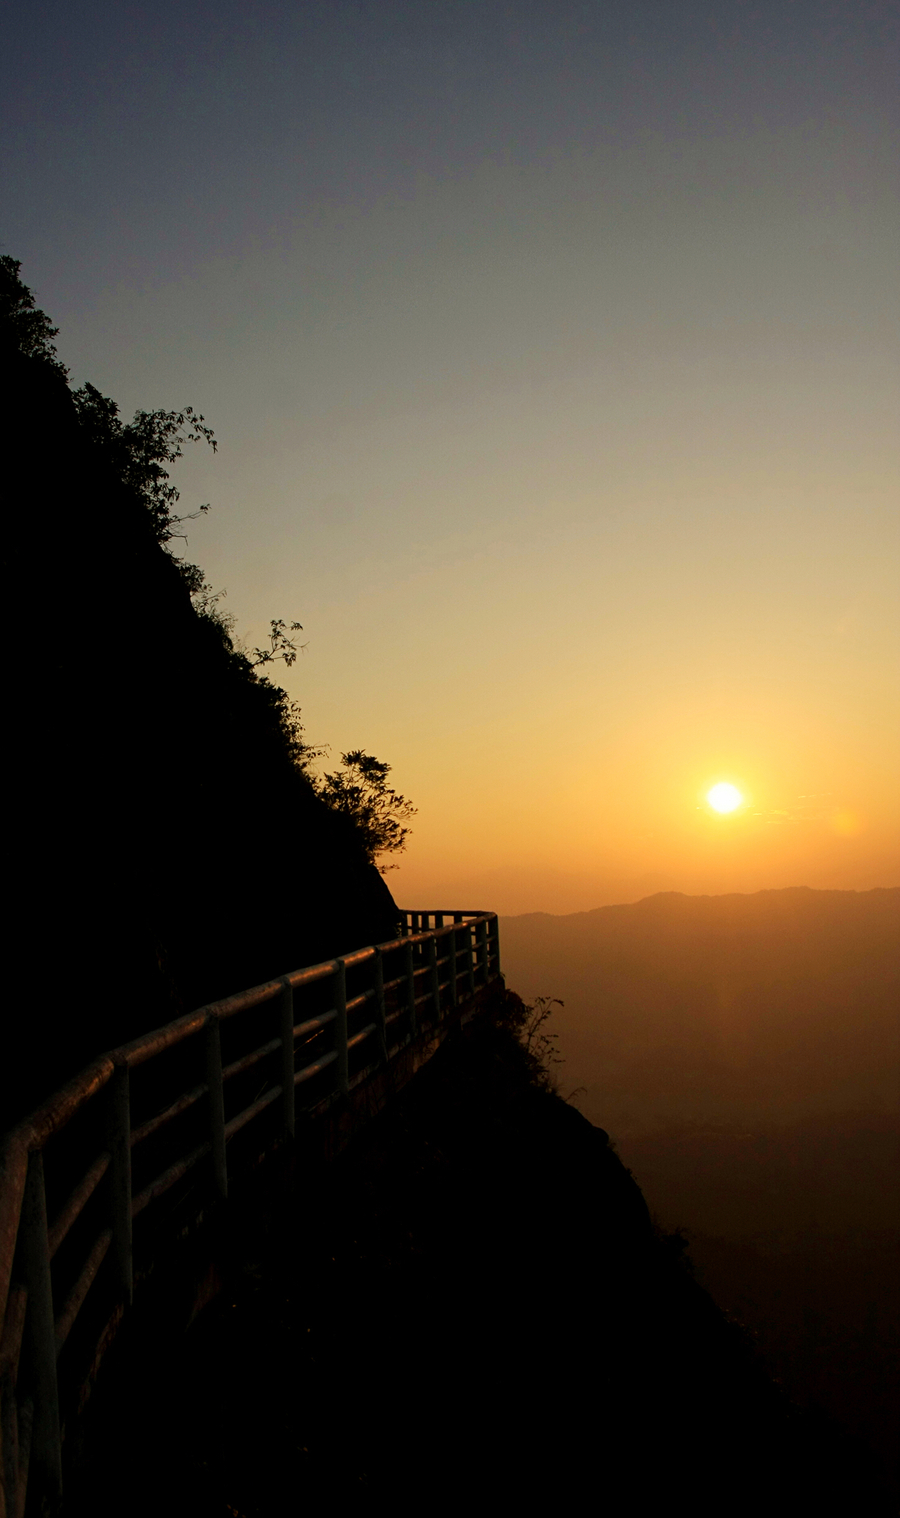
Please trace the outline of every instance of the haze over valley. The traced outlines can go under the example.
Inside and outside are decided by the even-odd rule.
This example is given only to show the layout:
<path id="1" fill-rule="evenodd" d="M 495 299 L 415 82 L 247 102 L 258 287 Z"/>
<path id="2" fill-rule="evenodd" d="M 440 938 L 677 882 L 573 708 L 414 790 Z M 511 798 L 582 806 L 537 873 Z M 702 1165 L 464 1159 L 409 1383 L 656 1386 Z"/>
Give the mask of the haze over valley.
<path id="1" fill-rule="evenodd" d="M 897 1264 L 900 1241 L 900 889 L 848 892 L 792 889 L 717 897 L 653 896 L 637 903 L 559 917 L 537 913 L 502 920 L 502 946 L 506 977 L 528 998 L 551 995 L 564 1001 L 551 1017 L 562 1062 L 556 1069 L 562 1093 L 609 1133 L 663 1228 L 685 1230 L 698 1272 L 720 1304 L 753 1331 L 770 1366 L 797 1399 L 830 1414 L 878 1450 L 886 1465 L 896 1461 L 900 1316 Z"/>

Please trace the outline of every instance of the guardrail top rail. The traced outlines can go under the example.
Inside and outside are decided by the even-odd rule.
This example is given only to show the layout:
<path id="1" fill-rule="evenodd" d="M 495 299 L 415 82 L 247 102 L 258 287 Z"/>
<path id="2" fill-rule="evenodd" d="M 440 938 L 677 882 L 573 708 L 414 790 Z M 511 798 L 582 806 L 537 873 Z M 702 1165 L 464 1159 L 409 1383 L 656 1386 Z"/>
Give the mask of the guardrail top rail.
<path id="1" fill-rule="evenodd" d="M 98 1058 L 4 1138 L 0 1155 L 0 1518 L 22 1518 L 29 1489 L 51 1508 L 62 1494 L 61 1387 L 74 1385 L 100 1357 L 133 1296 L 134 1282 L 148 1272 L 159 1249 L 201 1218 L 211 1199 L 227 1197 L 230 1178 L 293 1135 L 298 1111 L 312 1118 L 347 1096 L 424 1031 L 435 1028 L 500 973 L 497 914 L 453 911 L 402 911 L 399 939 L 297 971 L 203 1007 Z"/>

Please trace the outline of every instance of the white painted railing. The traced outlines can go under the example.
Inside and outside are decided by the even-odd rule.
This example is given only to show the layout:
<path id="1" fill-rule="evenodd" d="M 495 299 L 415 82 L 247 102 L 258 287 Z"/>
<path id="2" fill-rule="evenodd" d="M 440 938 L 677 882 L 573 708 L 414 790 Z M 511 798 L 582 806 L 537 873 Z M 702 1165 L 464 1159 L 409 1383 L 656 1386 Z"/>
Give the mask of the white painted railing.
<path id="1" fill-rule="evenodd" d="M 140 1283 L 162 1250 L 201 1219 L 211 1202 L 228 1196 L 229 1180 L 290 1140 L 297 1123 L 326 1115 L 420 1037 L 435 1033 L 499 974 L 498 924 L 492 912 L 405 912 L 400 939 L 303 969 L 199 1009 L 101 1057 L 5 1137 L 0 1156 L 0 1518 L 23 1518 L 29 1489 L 36 1512 L 60 1502 L 66 1394 L 91 1379 Z"/>

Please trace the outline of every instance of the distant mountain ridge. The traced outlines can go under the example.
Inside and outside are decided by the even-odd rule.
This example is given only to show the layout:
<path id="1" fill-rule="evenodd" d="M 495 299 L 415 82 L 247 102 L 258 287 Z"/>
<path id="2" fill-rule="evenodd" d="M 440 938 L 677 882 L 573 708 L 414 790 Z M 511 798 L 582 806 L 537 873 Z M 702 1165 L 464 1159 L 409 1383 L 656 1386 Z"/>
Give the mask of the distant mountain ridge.
<path id="1" fill-rule="evenodd" d="M 634 902 L 608 903 L 596 908 L 569 913 L 552 913 L 540 911 L 509 915 L 503 919 L 508 922 L 550 918 L 554 920 L 595 917 L 600 914 L 649 908 L 653 904 L 676 901 L 695 902 L 759 901 L 763 899 L 856 898 L 890 897 L 900 901 L 900 887 L 878 887 L 865 891 L 829 889 L 821 889 L 805 886 L 763 889 L 755 892 L 703 893 L 696 894 L 674 891 L 666 891 L 653 893 Z"/>
<path id="2" fill-rule="evenodd" d="M 896 1105 L 900 1056 L 900 887 L 858 892 L 795 888 L 715 897 L 663 892 L 640 901 L 561 916 L 537 913 L 501 919 L 502 958 L 509 980 L 525 998 L 554 995 L 566 1003 L 555 1019 L 565 1063 L 564 1083 L 589 1087 L 588 1115 L 608 1128 L 624 1105 L 647 1117 L 701 1119 L 765 1108 L 769 1117 L 788 1120 L 812 1110 L 891 1109 Z"/>
<path id="3" fill-rule="evenodd" d="M 900 1492 L 897 1464 L 900 1218 L 900 888 L 855 892 L 795 888 L 708 898 L 664 893 L 637 902 L 559 917 L 536 913 L 501 921 L 501 954 L 507 979 L 527 999 L 552 994 L 566 1003 L 551 1019 L 559 1035 L 561 1087 L 589 1119 L 609 1132 L 663 1226 L 686 1229 L 695 1268 L 721 1308 L 751 1329 L 771 1372 L 803 1407 L 821 1408 L 873 1450 L 873 1461 Z"/>

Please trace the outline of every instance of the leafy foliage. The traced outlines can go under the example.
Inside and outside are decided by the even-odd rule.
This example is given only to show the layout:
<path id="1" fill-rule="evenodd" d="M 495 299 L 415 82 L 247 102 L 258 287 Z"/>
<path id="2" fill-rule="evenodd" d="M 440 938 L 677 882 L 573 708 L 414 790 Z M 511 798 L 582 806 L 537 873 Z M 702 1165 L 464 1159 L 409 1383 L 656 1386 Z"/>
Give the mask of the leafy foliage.
<path id="1" fill-rule="evenodd" d="M 203 416 L 190 405 L 178 410 L 137 410 L 130 424 L 122 421 L 117 404 L 88 382 L 71 393 L 80 428 L 93 453 L 143 506 L 151 534 L 176 565 L 199 618 L 217 636 L 233 677 L 252 701 L 255 721 L 268 728 L 284 758 L 301 772 L 327 806 L 350 821 L 370 864 L 381 854 L 401 852 L 411 829 L 404 825 L 417 810 L 387 782 L 390 766 L 359 750 L 342 755 L 343 770 L 320 778 L 309 772 L 312 761 L 323 757 L 327 750 L 305 741 L 298 703 L 261 671 L 279 661 L 292 668 L 299 648 L 293 635 L 303 629 L 298 620 L 271 619 L 268 647 L 246 648 L 234 636 L 234 619 L 220 608 L 225 591 L 213 591 L 200 567 L 176 555 L 169 546 L 176 540 L 187 541 L 184 524 L 209 511 L 208 503 L 186 515 L 176 514 L 180 493 L 170 478 L 170 466 L 183 456 L 185 445 L 203 440 L 217 452 L 216 437 Z M 4 255 L 0 260 L 0 338 L 27 357 L 49 363 L 68 383 L 68 372 L 57 358 L 53 338 L 59 333 L 20 277 L 21 262 Z"/>
<path id="2" fill-rule="evenodd" d="M 302 629 L 302 624 L 296 621 L 286 622 L 282 619 L 272 619 L 270 623 L 270 645 L 269 649 L 255 648 L 249 657 L 254 669 L 278 661 L 283 661 L 288 668 L 296 662 L 297 650 L 295 641 L 289 635 Z"/>
<path id="3" fill-rule="evenodd" d="M 34 294 L 20 279 L 21 262 L 3 254 L 0 258 L 0 330 L 12 347 L 27 356 L 48 362 L 66 380 L 69 373 L 59 359 L 53 340 L 58 334 L 58 328 L 53 326 L 49 317 L 36 306 Z"/>
<path id="4" fill-rule="evenodd" d="M 342 754 L 343 771 L 325 775 L 318 783 L 319 794 L 335 812 L 352 818 L 360 834 L 369 860 L 373 863 L 380 854 L 401 852 L 404 848 L 411 829 L 403 825 L 416 813 L 416 808 L 387 782 L 391 766 L 359 750 Z M 395 866 L 381 866 L 382 873 Z"/>
<path id="5" fill-rule="evenodd" d="M 559 998 L 537 997 L 531 1006 L 507 988 L 497 997 L 496 1020 L 514 1034 L 521 1050 L 531 1080 L 544 1089 L 556 1092 L 558 1083 L 553 1069 L 564 1062 L 558 1051 L 558 1034 L 548 1031 L 547 1024 L 555 1009 L 565 1005 Z"/>
<path id="6" fill-rule="evenodd" d="M 526 1007 L 527 1018 L 520 1032 L 520 1038 L 526 1052 L 544 1074 L 548 1084 L 553 1084 L 552 1066 L 564 1063 L 557 1048 L 559 1034 L 547 1031 L 546 1024 L 556 1007 L 560 1008 L 565 1004 L 558 998 L 537 997 L 533 1005 Z"/>
<path id="7" fill-rule="evenodd" d="M 184 522 L 210 510 L 207 503 L 186 517 L 177 516 L 174 511 L 181 494 L 171 482 L 167 467 L 182 456 L 185 443 L 204 440 L 216 451 L 217 445 L 213 431 L 207 426 L 203 417 L 190 406 L 180 410 L 137 411 L 131 424 L 121 422 L 117 404 L 87 382 L 73 396 L 81 427 L 95 448 L 108 462 L 116 474 L 144 502 L 155 537 L 163 545 L 186 535 L 178 530 Z M 205 587 L 204 576 L 196 566 L 184 564 L 183 574 L 195 594 Z"/>

